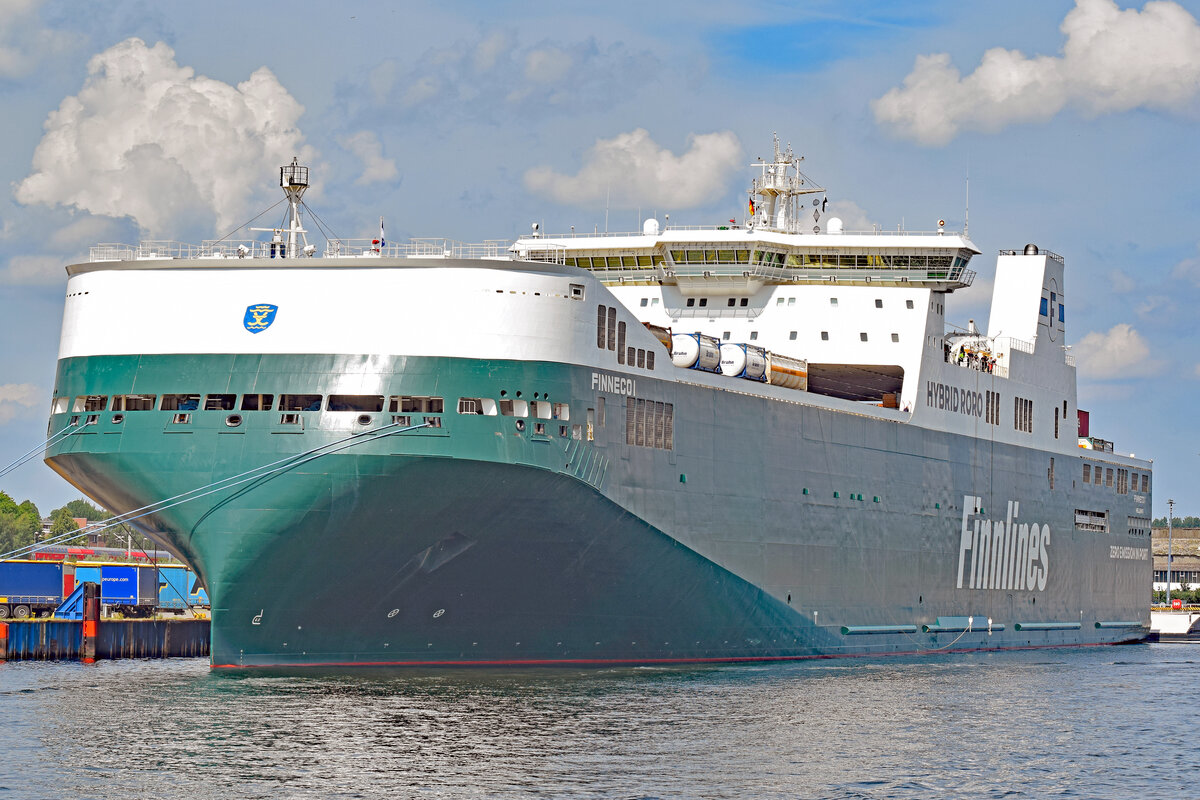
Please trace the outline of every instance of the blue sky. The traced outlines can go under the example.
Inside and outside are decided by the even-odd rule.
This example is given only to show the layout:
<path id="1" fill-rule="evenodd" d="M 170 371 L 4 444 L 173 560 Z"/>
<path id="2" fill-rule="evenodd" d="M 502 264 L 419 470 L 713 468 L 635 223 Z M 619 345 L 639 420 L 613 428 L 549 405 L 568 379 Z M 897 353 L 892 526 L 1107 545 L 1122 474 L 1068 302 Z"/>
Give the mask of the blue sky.
<path id="1" fill-rule="evenodd" d="M 53 380 L 67 264 L 82 259 L 97 241 L 217 238 L 277 200 L 277 167 L 299 154 L 314 170 L 308 202 L 341 237 L 369 237 L 384 214 L 390 238 L 442 236 L 467 241 L 517 236 L 539 219 L 549 231 L 603 227 L 608 196 L 610 229 L 632 229 L 641 215 L 672 213 L 672 222 L 708 223 L 740 215 L 752 158 L 768 154 L 772 131 L 793 143 L 849 228 L 871 224 L 929 230 L 940 217 L 960 227 L 970 173 L 970 234 L 980 249 L 976 287 L 949 298 L 948 320 L 985 322 L 996 251 L 1035 242 L 1067 258 L 1068 338 L 1080 362 L 1080 406 L 1092 412 L 1092 432 L 1155 462 L 1154 514 L 1163 516 L 1169 496 L 1182 514 L 1200 513 L 1194 474 L 1200 463 L 1200 436 L 1193 421 L 1200 378 L 1200 334 L 1194 309 L 1200 299 L 1200 143 L 1200 0 L 1119 4 L 1106 0 L 902 4 L 874 2 L 592 4 L 295 2 L 189 4 L 143 0 L 91 6 L 60 0 L 7 0 L 0 8 L 0 184 L 0 464 L 42 441 Z M 39 462 L 4 477 L 0 489 L 49 511 L 77 494 Z"/>

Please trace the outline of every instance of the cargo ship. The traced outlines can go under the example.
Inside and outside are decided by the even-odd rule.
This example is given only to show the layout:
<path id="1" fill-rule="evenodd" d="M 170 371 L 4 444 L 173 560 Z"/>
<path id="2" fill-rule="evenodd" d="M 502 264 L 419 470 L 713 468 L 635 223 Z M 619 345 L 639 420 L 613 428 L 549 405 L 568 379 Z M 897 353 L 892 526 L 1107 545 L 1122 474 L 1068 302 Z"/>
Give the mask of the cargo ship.
<path id="1" fill-rule="evenodd" d="M 826 191 L 801 172 L 801 159 L 776 139 L 773 158 L 758 161 L 743 220 L 687 228 L 649 218 L 635 232 L 549 236 L 537 228 L 515 242 L 385 241 L 331 239 L 320 252 L 305 228 L 308 169 L 294 161 L 279 172 L 289 211 L 262 239 L 99 245 L 84 263 L 71 264 L 45 462 L 82 492 L 136 526 L 197 570 L 211 597 L 213 668 L 403 665 L 638 664 L 745 661 L 1116 643 L 1143 639 L 1149 630 L 1151 466 L 1092 435 L 1077 404 L 1076 368 L 1067 344 L 1064 258 L 1032 244 L 999 253 L 987 331 L 946 325 L 945 298 L 972 285 L 975 247 L 964 230 L 850 232 L 827 211 Z"/>

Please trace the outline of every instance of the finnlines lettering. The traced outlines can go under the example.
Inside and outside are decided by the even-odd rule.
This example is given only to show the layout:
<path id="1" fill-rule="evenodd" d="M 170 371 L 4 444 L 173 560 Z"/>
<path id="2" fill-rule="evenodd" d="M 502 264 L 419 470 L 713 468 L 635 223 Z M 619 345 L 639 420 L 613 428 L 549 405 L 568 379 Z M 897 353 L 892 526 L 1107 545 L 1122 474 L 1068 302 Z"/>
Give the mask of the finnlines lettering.
<path id="1" fill-rule="evenodd" d="M 591 382 L 592 390 L 632 396 L 636 395 L 636 383 L 635 379 L 610 374 L 593 372 Z"/>
<path id="2" fill-rule="evenodd" d="M 1041 591 L 1045 590 L 1048 573 L 1048 553 L 1051 537 L 1050 525 L 1018 523 L 1019 502 L 1009 501 L 1006 520 L 991 520 L 971 517 L 979 513 L 981 497 L 964 496 L 957 584 L 957 588 Z"/>
<path id="3" fill-rule="evenodd" d="M 979 417 L 984 416 L 984 397 L 982 393 L 932 381 L 927 381 L 927 406 L 943 410 Z"/>

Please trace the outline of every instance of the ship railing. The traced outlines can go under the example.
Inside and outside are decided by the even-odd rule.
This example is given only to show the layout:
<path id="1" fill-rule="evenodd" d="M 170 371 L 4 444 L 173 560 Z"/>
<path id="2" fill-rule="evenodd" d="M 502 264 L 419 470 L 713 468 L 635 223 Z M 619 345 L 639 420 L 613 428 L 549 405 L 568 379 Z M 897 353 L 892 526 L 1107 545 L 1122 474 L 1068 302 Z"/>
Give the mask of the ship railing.
<path id="1" fill-rule="evenodd" d="M 133 245 L 117 243 L 102 243 L 89 248 L 89 261 L 93 262 L 110 261 L 126 261 L 134 259 L 138 248 Z"/>
<path id="2" fill-rule="evenodd" d="M 536 248 L 530 246 L 517 252 L 526 260 L 545 263 L 566 264 L 566 255 L 568 248 L 564 245 L 553 243 L 546 243 Z"/>
<path id="3" fill-rule="evenodd" d="M 1044 255 L 1057 262 L 1060 264 L 1065 264 L 1064 257 L 1052 251 L 1045 249 L 1040 249 L 1037 255 Z M 1000 255 L 1007 255 L 1011 256 L 1024 254 L 1024 250 L 1002 250 L 998 251 Z"/>
<path id="4" fill-rule="evenodd" d="M 1002 337 L 995 340 L 997 349 L 1007 350 L 1010 351 L 1014 350 L 1026 353 L 1031 355 L 1035 352 L 1035 347 L 1034 343 L 1023 340 L 1013 337 Z"/>
<path id="5" fill-rule="evenodd" d="M 136 255 L 137 260 L 195 258 L 200 257 L 202 246 L 169 240 L 147 240 L 139 243 Z"/>
<path id="6" fill-rule="evenodd" d="M 743 307 L 739 306 L 731 307 L 716 306 L 712 307 L 693 307 L 672 308 L 669 312 L 670 318 L 674 321 L 690 318 L 721 319 L 738 318 L 753 319 L 759 317 L 763 312 L 763 307 Z"/>
<path id="7" fill-rule="evenodd" d="M 325 258 L 350 258 L 373 257 L 402 258 L 478 258 L 505 259 L 510 257 L 507 251 L 508 240 L 489 240 L 479 243 L 466 243 L 444 238 L 421 238 L 397 243 L 386 243 L 381 247 L 376 239 L 334 239 L 328 241 L 324 254 Z"/>
<path id="8" fill-rule="evenodd" d="M 525 242 L 543 239 L 618 238 L 639 237 L 648 235 L 641 231 L 601 231 L 573 231 L 566 233 L 540 234 L 522 234 L 517 241 Z M 919 236 L 923 237 L 944 236 L 961 236 L 962 232 L 939 231 L 889 230 L 876 228 L 877 229 L 855 231 L 847 230 L 835 235 L 850 236 Z M 719 225 L 665 225 L 662 231 L 694 231 L 707 232 L 737 230 L 748 230 L 744 222 Z M 753 230 L 774 233 L 812 234 L 812 226 L 799 222 L 791 222 L 784 228 L 764 223 L 756 224 Z M 1056 257 L 1047 251 L 1042 252 Z"/>

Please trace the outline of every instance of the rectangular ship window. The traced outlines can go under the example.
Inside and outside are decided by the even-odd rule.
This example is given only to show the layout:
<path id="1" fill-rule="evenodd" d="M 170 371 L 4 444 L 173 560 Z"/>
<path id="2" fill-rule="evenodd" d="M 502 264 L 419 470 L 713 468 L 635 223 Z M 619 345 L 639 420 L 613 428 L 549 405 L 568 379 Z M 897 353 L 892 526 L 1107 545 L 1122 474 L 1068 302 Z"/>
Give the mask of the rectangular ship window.
<path id="1" fill-rule="evenodd" d="M 636 352 L 637 360 L 637 367 L 641 368 L 645 368 L 645 350 L 638 348 Z"/>
<path id="2" fill-rule="evenodd" d="M 238 395 L 232 394 L 211 394 L 205 396 L 204 410 L 209 411 L 230 411 L 234 409 Z"/>
<path id="3" fill-rule="evenodd" d="M 61 396 L 54 398 L 52 405 L 52 414 L 61 414 L 67 412 L 70 406 L 70 398 L 68 397 Z"/>
<path id="4" fill-rule="evenodd" d="M 566 421 L 570 419 L 570 411 L 569 404 L 563 403 L 552 403 L 552 418 Z"/>
<path id="5" fill-rule="evenodd" d="M 625 364 L 626 347 L 625 343 L 626 339 L 626 323 L 622 321 L 618 323 L 617 334 L 617 341 L 616 348 L 618 363 Z"/>
<path id="6" fill-rule="evenodd" d="M 541 419 L 552 419 L 551 403 L 547 401 L 532 401 L 531 404 L 532 415 L 536 418 Z"/>
<path id="7" fill-rule="evenodd" d="M 528 404 L 525 400 L 501 399 L 499 403 L 500 414 L 505 416 L 524 417 L 528 417 Z"/>
<path id="8" fill-rule="evenodd" d="M 1090 464 L 1084 463 L 1083 466 L 1083 474 L 1082 479 L 1085 484 L 1091 484 L 1091 468 Z"/>
<path id="9" fill-rule="evenodd" d="M 650 370 L 654 370 L 655 356 L 654 351 L 647 351 L 646 358 L 646 368 Z"/>
<path id="10" fill-rule="evenodd" d="M 279 406 L 279 410 L 292 412 L 303 411 L 321 411 L 322 395 L 316 394 L 284 394 L 280 396 Z"/>
<path id="11" fill-rule="evenodd" d="M 243 394 L 240 411 L 271 411 L 274 401 L 274 394 Z"/>
<path id="12" fill-rule="evenodd" d="M 107 406 L 108 396 L 89 395 L 75 397 L 74 405 L 72 409 L 75 412 L 84 412 L 105 411 Z"/>
<path id="13" fill-rule="evenodd" d="M 388 413 L 444 413 L 444 401 L 443 397 L 423 396 L 390 396 Z"/>
<path id="14" fill-rule="evenodd" d="M 384 397 L 377 395 L 330 395 L 327 404 L 327 411 L 372 412 L 379 412 L 383 410 Z"/>
<path id="15" fill-rule="evenodd" d="M 1141 478 L 1141 491 L 1144 493 L 1149 491 L 1149 477 L 1147 474 L 1143 474 Z"/>
<path id="16" fill-rule="evenodd" d="M 392 415 L 392 424 L 403 427 L 407 427 L 411 425 L 411 416 L 407 415 Z"/>
<path id="17" fill-rule="evenodd" d="M 1105 478 L 1105 486 L 1109 488 L 1113 487 L 1113 483 L 1114 471 L 1112 468 L 1107 468 Z"/>
<path id="18" fill-rule="evenodd" d="M 458 405 L 458 413 L 463 414 L 470 414 L 495 416 L 498 412 L 496 401 L 490 398 L 459 398 Z"/>
<path id="19" fill-rule="evenodd" d="M 161 410 L 182 411 L 194 411 L 199 409 L 200 399 L 200 394 L 167 394 L 162 396 Z"/>
<path id="20" fill-rule="evenodd" d="M 114 396 L 113 401 L 112 410 L 125 412 L 147 410 L 153 410 L 158 395 L 148 394 L 132 394 L 130 395 L 124 395 Z"/>
<path id="21" fill-rule="evenodd" d="M 606 349 L 606 306 L 600 304 L 597 308 L 597 345 L 599 349 Z"/>
<path id="22" fill-rule="evenodd" d="M 615 350 L 617 346 L 616 334 L 617 328 L 617 313 L 615 307 L 607 307 L 607 349 L 611 351 Z"/>

